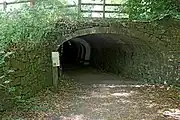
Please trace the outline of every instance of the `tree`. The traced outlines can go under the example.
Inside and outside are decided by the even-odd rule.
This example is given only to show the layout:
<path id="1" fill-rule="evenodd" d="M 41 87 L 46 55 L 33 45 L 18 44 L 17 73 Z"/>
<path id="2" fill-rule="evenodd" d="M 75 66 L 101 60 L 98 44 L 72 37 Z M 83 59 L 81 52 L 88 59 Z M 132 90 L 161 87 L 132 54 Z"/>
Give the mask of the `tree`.
<path id="1" fill-rule="evenodd" d="M 164 14 L 171 14 L 173 10 L 174 12 L 175 7 L 174 4 L 174 0 L 173 1 L 171 0 L 128 0 L 127 9 L 126 9 L 129 14 L 130 19 L 139 19 L 137 20 L 146 19 L 152 19 Z"/>

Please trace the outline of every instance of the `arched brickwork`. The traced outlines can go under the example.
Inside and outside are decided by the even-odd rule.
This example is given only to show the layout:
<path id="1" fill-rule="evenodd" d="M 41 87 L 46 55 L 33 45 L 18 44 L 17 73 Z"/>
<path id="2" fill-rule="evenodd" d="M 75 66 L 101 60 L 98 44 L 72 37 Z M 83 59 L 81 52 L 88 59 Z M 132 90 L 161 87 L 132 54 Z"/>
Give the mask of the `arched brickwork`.
<path id="1" fill-rule="evenodd" d="M 109 54 L 101 54 L 103 52 L 98 52 L 106 59 L 112 57 L 107 64 L 104 64 L 104 61 L 100 61 L 100 57 L 93 60 L 99 64 L 98 68 L 106 68 L 104 69 L 118 74 L 123 71 L 122 75 L 131 77 L 135 79 L 150 82 L 154 82 L 161 83 L 166 80 L 168 83 L 179 84 L 180 80 L 179 76 L 180 76 L 179 66 L 180 59 L 179 55 L 180 47 L 180 25 L 179 21 L 168 19 L 158 21 L 146 22 L 118 21 L 94 20 L 67 20 L 63 19 L 58 21 L 54 28 L 49 32 L 46 35 L 39 43 L 27 42 L 23 41 L 20 43 L 13 43 L 9 47 L 7 51 L 15 52 L 11 57 L 6 59 L 5 69 L 15 70 L 11 73 L 7 73 L 8 77 L 4 79 L 13 79 L 12 86 L 17 86 L 17 96 L 22 94 L 22 90 L 27 97 L 35 93 L 39 90 L 47 86 L 52 85 L 52 67 L 51 52 L 57 50 L 57 46 L 62 44 L 64 42 L 76 37 L 85 35 L 102 34 L 115 34 L 124 40 L 119 40 L 119 45 L 120 50 L 116 49 L 109 49 Z M 128 61 L 123 61 L 124 58 L 120 57 L 121 58 L 117 57 L 119 53 L 123 56 L 125 50 L 127 54 L 126 59 Z M 108 57 L 107 55 L 113 55 L 110 53 L 117 53 L 116 56 L 112 56 Z M 133 56 L 128 53 L 135 49 Z M 123 68 L 119 70 L 116 68 L 120 68 L 123 67 Z M 122 66 L 123 63 L 126 66 Z M 110 63 L 112 65 L 107 65 Z"/>
<path id="2" fill-rule="evenodd" d="M 142 79 L 147 79 L 145 74 L 150 75 L 152 77 L 148 77 L 153 81 L 156 79 L 163 80 L 161 79 L 168 80 L 168 79 L 169 78 L 164 76 L 162 71 L 168 71 L 167 68 L 168 70 L 167 64 L 169 64 L 167 56 L 171 48 L 169 45 L 167 48 L 167 42 L 172 41 L 172 43 L 176 41 L 169 36 L 169 34 L 173 35 L 178 34 L 178 30 L 176 33 L 171 33 L 169 27 L 171 25 L 167 25 L 167 19 L 160 19 L 162 20 L 158 20 L 149 22 L 138 22 L 120 21 L 112 22 L 114 21 L 109 22 L 105 21 L 101 22 L 102 21 L 92 21 L 80 22 L 82 21 L 71 23 L 66 23 L 67 26 L 74 26 L 72 27 L 67 28 L 67 29 L 63 34 L 63 36 L 59 39 L 57 39 L 57 44 L 60 45 L 69 40 L 78 37 L 87 35 L 100 34 L 114 34 L 118 35 L 124 39 L 125 40 L 119 40 L 120 43 L 131 44 L 130 48 L 131 47 L 135 47 L 137 52 L 137 53 L 141 53 L 141 58 L 143 59 L 148 58 L 145 63 L 141 62 L 144 64 L 149 64 L 145 67 L 139 69 L 146 69 L 144 70 L 137 71 L 139 70 L 135 69 L 137 76 L 144 78 Z M 58 31 L 58 26 L 59 26 L 63 25 L 60 22 L 56 27 Z M 154 70 L 154 71 L 149 68 L 148 66 L 156 68 Z M 172 23 L 169 23 L 172 25 L 174 21 L 172 19 Z M 125 49 L 128 47 L 121 46 Z M 144 71 L 147 71 L 144 73 L 140 73 Z M 79 27 L 73 27 L 77 25 Z M 138 63 L 136 67 L 139 67 Z M 177 73 L 176 75 L 172 75 L 177 77 Z M 139 60 L 136 57 L 137 61 Z M 151 75 L 154 74 L 153 77 Z M 152 64 L 154 65 L 149 65 Z"/>
<path id="3" fill-rule="evenodd" d="M 134 40 L 136 41 L 133 41 L 131 40 L 127 42 L 134 42 L 136 44 L 146 44 L 150 38 L 148 37 L 149 35 L 143 33 L 145 32 L 139 31 L 133 31 L 133 28 L 132 30 L 122 26 L 119 28 L 111 26 L 113 27 L 104 27 L 98 26 L 100 27 L 94 27 L 82 29 L 75 31 L 69 34 L 65 34 L 61 39 L 58 44 L 59 45 L 60 45 L 69 40 L 74 38 L 87 35 L 96 34 L 117 34 L 125 37 L 128 36 Z"/>

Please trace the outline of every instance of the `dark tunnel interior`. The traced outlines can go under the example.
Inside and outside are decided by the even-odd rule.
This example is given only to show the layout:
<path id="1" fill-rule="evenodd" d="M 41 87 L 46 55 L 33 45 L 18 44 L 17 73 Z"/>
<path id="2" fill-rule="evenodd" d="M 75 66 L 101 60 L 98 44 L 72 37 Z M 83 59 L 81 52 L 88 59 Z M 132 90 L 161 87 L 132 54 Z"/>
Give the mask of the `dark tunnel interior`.
<path id="1" fill-rule="evenodd" d="M 135 48 L 135 46 L 139 45 L 138 40 L 135 40 L 135 38 L 129 38 L 126 36 L 121 35 L 117 34 L 89 34 L 91 35 L 80 36 L 69 40 L 65 42 L 61 45 L 59 49 L 60 55 L 61 68 L 63 72 L 79 69 L 80 68 L 91 67 L 103 70 L 110 72 L 114 72 L 118 74 L 124 69 L 125 65 L 127 65 L 129 60 L 133 57 Z M 117 70 L 113 70 L 115 66 L 119 68 Z M 118 63 L 119 67 L 117 65 Z"/>
<path id="2" fill-rule="evenodd" d="M 76 61 L 78 54 L 78 47 L 76 45 L 73 41 L 68 41 L 64 43 L 63 46 L 63 50 L 62 54 L 61 59 L 63 65 L 66 64 L 75 64 L 78 62 Z"/>

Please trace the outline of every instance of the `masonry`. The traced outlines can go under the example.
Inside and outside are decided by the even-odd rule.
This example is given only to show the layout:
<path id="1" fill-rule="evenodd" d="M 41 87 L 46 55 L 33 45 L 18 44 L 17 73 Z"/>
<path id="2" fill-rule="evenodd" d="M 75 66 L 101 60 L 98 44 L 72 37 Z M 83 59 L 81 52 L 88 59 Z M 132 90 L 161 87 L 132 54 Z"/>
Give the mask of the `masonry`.
<path id="1" fill-rule="evenodd" d="M 27 97 L 32 95 L 36 93 L 43 88 L 47 87 L 52 85 L 52 71 L 51 52 L 58 50 L 59 46 L 68 41 L 74 38 L 81 37 L 86 37 L 87 40 L 94 37 L 95 41 L 91 44 L 94 46 L 92 50 L 91 62 L 94 67 L 110 72 L 137 80 L 144 81 L 150 83 L 162 83 L 165 81 L 170 84 L 176 85 L 180 85 L 180 73 L 179 69 L 180 63 L 180 25 L 179 21 L 174 18 L 168 16 L 162 19 L 149 22 L 144 22 L 112 20 L 76 20 L 62 19 L 57 22 L 53 30 L 44 35 L 40 43 L 36 43 L 28 42 L 12 43 L 9 47 L 6 52 L 15 52 L 8 58 L 6 58 L 6 62 L 4 66 L 2 71 L 6 72 L 6 76 L 5 79 L 10 79 L 14 81 L 9 85 L 18 88 L 15 95 L 19 95 Z M 102 47 L 106 49 L 98 49 L 98 36 L 102 36 L 106 41 L 104 44 L 106 47 L 101 44 L 101 48 Z M 108 40 L 113 40 L 114 39 L 119 40 L 118 44 L 115 44 L 111 46 L 107 46 Z M 112 39 L 106 39 L 110 36 Z M 12 72 L 7 72 L 9 70 Z"/>
<path id="2" fill-rule="evenodd" d="M 74 25 L 72 23 L 66 24 L 67 31 L 63 33 L 64 38 L 58 38 L 63 41 L 57 41 L 61 44 L 73 38 L 81 36 L 86 36 L 86 39 L 95 39 L 99 36 L 105 36 L 102 38 L 107 38 L 110 36 L 115 39 L 119 38 L 119 44 L 110 47 L 106 45 L 106 48 L 104 45 L 105 51 L 101 50 L 99 52 L 97 48 L 103 45 L 98 44 L 98 40 L 90 43 L 94 45 L 92 46 L 99 45 L 92 50 L 92 61 L 95 66 L 100 69 L 119 74 L 126 76 L 130 76 L 131 78 L 145 81 L 153 83 L 162 83 L 165 81 L 171 84 L 179 84 L 179 69 L 178 71 L 179 63 L 179 56 L 180 58 L 179 51 L 180 50 L 179 43 L 179 22 L 175 19 L 168 16 L 160 20 L 156 20 L 151 22 L 135 22 L 115 21 L 117 22 L 111 21 L 100 21 L 102 22 L 97 21 L 85 22 L 81 21 L 77 22 L 77 21 L 73 22 Z M 59 21 L 56 26 L 56 31 L 62 31 L 61 26 L 65 25 L 64 23 Z M 125 60 L 124 58 L 124 53 L 127 53 Z M 69 26 L 74 26 L 75 28 Z"/>

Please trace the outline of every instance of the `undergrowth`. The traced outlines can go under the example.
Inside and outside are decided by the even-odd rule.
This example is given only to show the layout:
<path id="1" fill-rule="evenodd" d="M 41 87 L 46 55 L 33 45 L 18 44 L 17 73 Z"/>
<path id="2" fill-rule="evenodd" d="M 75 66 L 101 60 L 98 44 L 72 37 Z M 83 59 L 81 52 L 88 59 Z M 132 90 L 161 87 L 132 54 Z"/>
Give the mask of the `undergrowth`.
<path id="1" fill-rule="evenodd" d="M 3 66 L 5 66 L 5 59 L 10 56 L 14 54 L 13 51 L 6 51 L 8 46 L 13 43 L 19 43 L 23 41 L 29 41 L 34 43 L 38 42 L 45 41 L 47 37 L 47 33 L 52 32 L 55 26 L 56 21 L 63 18 L 64 19 L 68 14 L 68 18 L 72 18 L 73 20 L 77 19 L 77 9 L 76 7 L 76 11 L 61 6 L 65 5 L 61 2 L 56 0 L 51 0 L 43 1 L 39 0 L 33 8 L 31 8 L 25 5 L 21 9 L 13 11 L 7 12 L 0 12 L 0 94 L 10 96 L 10 101 L 11 99 L 13 100 L 13 104 L 21 105 L 28 104 L 28 101 L 21 99 L 21 96 L 16 96 L 15 97 L 14 92 L 16 88 L 9 85 L 12 81 L 12 80 L 5 79 L 9 72 L 10 73 L 15 71 L 7 69 Z M 138 1 L 136 1 L 131 4 L 130 3 L 128 9 L 132 19 L 136 19 L 153 18 L 158 15 L 160 15 L 156 13 L 166 14 L 170 14 L 175 10 L 174 6 L 166 6 L 169 2 L 164 1 L 157 4 L 152 4 L 151 8 L 153 13 L 151 15 L 151 11 L 147 13 L 149 14 L 144 15 L 145 11 L 147 12 L 148 9 L 137 9 L 143 6 L 139 6 Z M 65 84 L 62 80 L 61 83 L 63 86 L 63 87 L 67 87 L 71 86 L 70 82 L 65 81 Z M 178 13 L 174 13 L 176 17 L 178 17 Z M 162 11 L 166 9 L 168 9 L 164 12 Z M 160 11 L 158 11 L 160 7 L 161 8 Z M 151 17 L 146 17 L 148 15 Z M 0 96 L 0 100 L 2 96 Z M 0 107 L 1 109 L 1 105 L 0 103 Z"/>

